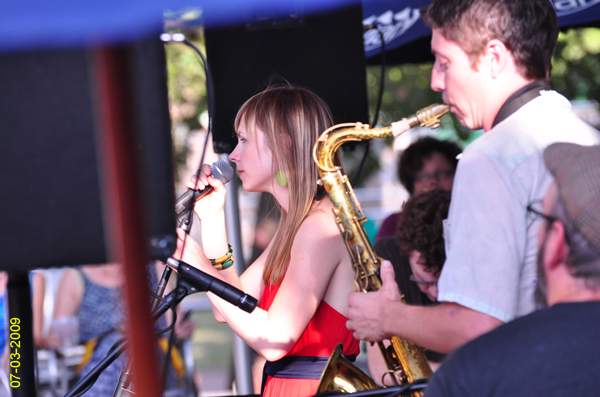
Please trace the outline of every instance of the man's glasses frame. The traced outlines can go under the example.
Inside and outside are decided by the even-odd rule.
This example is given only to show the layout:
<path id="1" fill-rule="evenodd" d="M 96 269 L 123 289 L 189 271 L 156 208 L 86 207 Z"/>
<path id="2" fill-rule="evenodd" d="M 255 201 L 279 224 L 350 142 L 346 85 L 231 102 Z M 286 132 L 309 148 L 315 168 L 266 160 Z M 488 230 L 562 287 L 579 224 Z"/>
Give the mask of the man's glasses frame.
<path id="1" fill-rule="evenodd" d="M 534 208 L 534 205 L 539 204 L 541 204 L 541 201 L 537 201 L 530 204 L 526 207 L 527 211 L 546 220 L 548 223 L 548 225 L 552 225 L 555 222 L 559 222 L 563 224 L 564 226 L 564 222 L 560 219 L 556 217 L 546 214 Z M 564 227 L 565 239 L 568 245 L 569 242 L 569 237 L 567 231 L 566 226 Z"/>

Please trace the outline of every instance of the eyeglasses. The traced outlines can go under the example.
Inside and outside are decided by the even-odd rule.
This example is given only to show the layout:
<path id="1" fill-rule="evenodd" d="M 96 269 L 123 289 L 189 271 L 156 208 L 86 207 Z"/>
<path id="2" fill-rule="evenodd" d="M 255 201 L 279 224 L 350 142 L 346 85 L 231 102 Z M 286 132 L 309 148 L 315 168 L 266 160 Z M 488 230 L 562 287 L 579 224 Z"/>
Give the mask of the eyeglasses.
<path id="1" fill-rule="evenodd" d="M 564 222 L 560 219 L 556 217 L 542 213 L 542 212 L 534 208 L 534 205 L 541 205 L 541 201 L 537 201 L 530 204 L 526 207 L 527 211 L 535 215 L 544 219 L 548 222 L 548 225 L 552 225 L 555 222 L 561 222 L 564 226 Z M 570 242 L 566 227 L 565 226 L 564 231 L 565 239 L 568 245 Z"/>
<path id="2" fill-rule="evenodd" d="M 438 282 L 420 280 L 415 278 L 412 274 L 409 278 L 409 280 L 418 284 L 420 284 L 430 286 L 437 286 Z"/>
<path id="3" fill-rule="evenodd" d="M 430 173 L 424 172 L 420 173 L 415 176 L 415 181 L 419 181 L 428 180 L 432 178 L 433 178 L 437 181 L 448 178 L 453 176 L 454 172 L 453 170 L 447 169 L 445 170 L 439 170 L 434 173 Z"/>
<path id="4" fill-rule="evenodd" d="M 534 208 L 534 205 L 541 205 L 541 201 L 537 201 L 530 204 L 526 207 L 527 211 L 546 220 L 550 223 L 552 223 L 556 221 L 560 221 L 561 220 L 557 218 L 550 215 L 545 214 L 538 210 Z"/>

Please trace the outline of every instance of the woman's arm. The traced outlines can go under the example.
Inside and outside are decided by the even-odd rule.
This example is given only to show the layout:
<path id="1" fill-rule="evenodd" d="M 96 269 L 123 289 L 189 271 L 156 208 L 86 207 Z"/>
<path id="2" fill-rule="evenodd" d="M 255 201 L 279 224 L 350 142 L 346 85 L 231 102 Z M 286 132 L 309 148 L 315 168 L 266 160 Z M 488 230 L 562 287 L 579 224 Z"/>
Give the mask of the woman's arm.
<path id="1" fill-rule="evenodd" d="M 60 283 L 57 296 L 53 318 L 76 315 L 79 309 L 82 300 L 84 289 L 84 285 L 82 277 L 78 271 L 74 269 L 71 269 L 66 271 Z M 60 348 L 60 341 L 53 328 L 50 329 L 47 341 L 48 345 L 56 349 Z"/>
<path id="2" fill-rule="evenodd" d="M 260 301 L 262 294 L 262 266 L 266 254 L 260 256 L 254 264 L 245 271 L 242 277 L 238 277 L 234 265 L 222 271 L 217 271 L 207 258 L 202 247 L 201 247 L 188 235 L 182 229 L 177 229 L 178 236 L 177 249 L 174 255 L 175 258 L 180 258 L 185 262 L 214 277 L 226 282 L 250 295 Z M 213 313 L 217 321 L 222 322 L 227 322 L 215 305 L 212 305 Z M 242 279 L 244 284 L 242 286 Z"/>
<path id="3" fill-rule="evenodd" d="M 45 292 L 45 279 L 43 274 L 35 272 L 32 279 L 33 285 L 33 300 L 32 304 L 33 324 L 33 337 L 35 345 L 38 348 L 47 344 L 43 334 L 43 328 L 44 312 L 43 307 Z"/>
<path id="4" fill-rule="evenodd" d="M 248 344 L 267 359 L 273 361 L 285 356 L 294 346 L 310 321 L 326 293 L 330 280 L 340 261 L 340 250 L 335 247 L 343 244 L 337 230 L 331 220 L 331 214 L 318 212 L 310 215 L 302 224 L 292 246 L 290 263 L 285 277 L 269 311 L 258 308 L 251 313 L 247 313 L 209 293 L 209 298 L 235 332 Z M 262 288 L 262 270 L 264 262 L 257 261 L 241 276 L 241 282 L 246 293 L 254 294 Z M 224 280 L 223 274 L 205 263 L 206 268 L 201 269 L 214 276 Z M 270 246 L 261 257 L 266 257 Z M 329 222 L 329 226 L 325 228 L 325 222 Z M 244 288 L 251 285 L 252 288 Z"/>
<path id="5" fill-rule="evenodd" d="M 71 269 L 66 271 L 59 286 L 55 310 L 54 314 L 54 318 L 64 316 L 71 316 L 76 314 L 82 301 L 84 287 L 82 278 L 78 271 L 74 269 Z"/>

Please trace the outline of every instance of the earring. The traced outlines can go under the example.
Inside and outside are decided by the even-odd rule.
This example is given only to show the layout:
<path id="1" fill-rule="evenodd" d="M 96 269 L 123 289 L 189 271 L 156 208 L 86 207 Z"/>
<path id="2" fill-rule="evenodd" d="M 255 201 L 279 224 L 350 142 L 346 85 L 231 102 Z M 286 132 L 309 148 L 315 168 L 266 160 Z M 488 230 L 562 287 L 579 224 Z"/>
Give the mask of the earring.
<path id="1" fill-rule="evenodd" d="M 281 169 L 277 171 L 276 176 L 276 180 L 279 186 L 284 187 L 287 185 L 287 176 L 284 170 Z"/>

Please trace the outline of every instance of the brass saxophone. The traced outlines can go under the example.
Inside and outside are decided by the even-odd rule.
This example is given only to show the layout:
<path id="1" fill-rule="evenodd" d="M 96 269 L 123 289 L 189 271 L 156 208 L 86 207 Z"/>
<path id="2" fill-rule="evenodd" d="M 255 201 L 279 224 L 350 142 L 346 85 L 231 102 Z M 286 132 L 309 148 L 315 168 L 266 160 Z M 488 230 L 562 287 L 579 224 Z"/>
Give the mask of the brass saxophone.
<path id="1" fill-rule="evenodd" d="M 439 127 L 439 118 L 450 110 L 446 105 L 435 104 L 418 111 L 415 115 L 392 124 L 389 128 L 373 129 L 361 123 L 338 124 L 325 131 L 319 138 L 313 149 L 313 158 L 318 166 L 320 177 L 319 184 L 324 185 L 334 205 L 333 212 L 340 231 L 347 247 L 355 273 L 355 290 L 364 292 L 375 291 L 381 288 L 381 282 L 377 273 L 381 263 L 372 246 L 363 225 L 367 219 L 342 168 L 335 165 L 335 155 L 340 146 L 345 142 L 396 136 L 417 125 L 435 128 Z M 388 369 L 396 383 L 407 384 L 419 379 L 428 378 L 432 372 L 420 348 L 407 340 L 395 336 L 390 339 L 391 345 L 386 349 L 381 341 L 379 346 Z M 341 356 L 341 347 L 333 352 L 321 377 L 318 392 L 331 391 L 353 392 L 378 388 L 375 382 L 371 381 L 363 372 Z M 412 396 L 422 396 L 422 391 L 415 391 Z"/>

